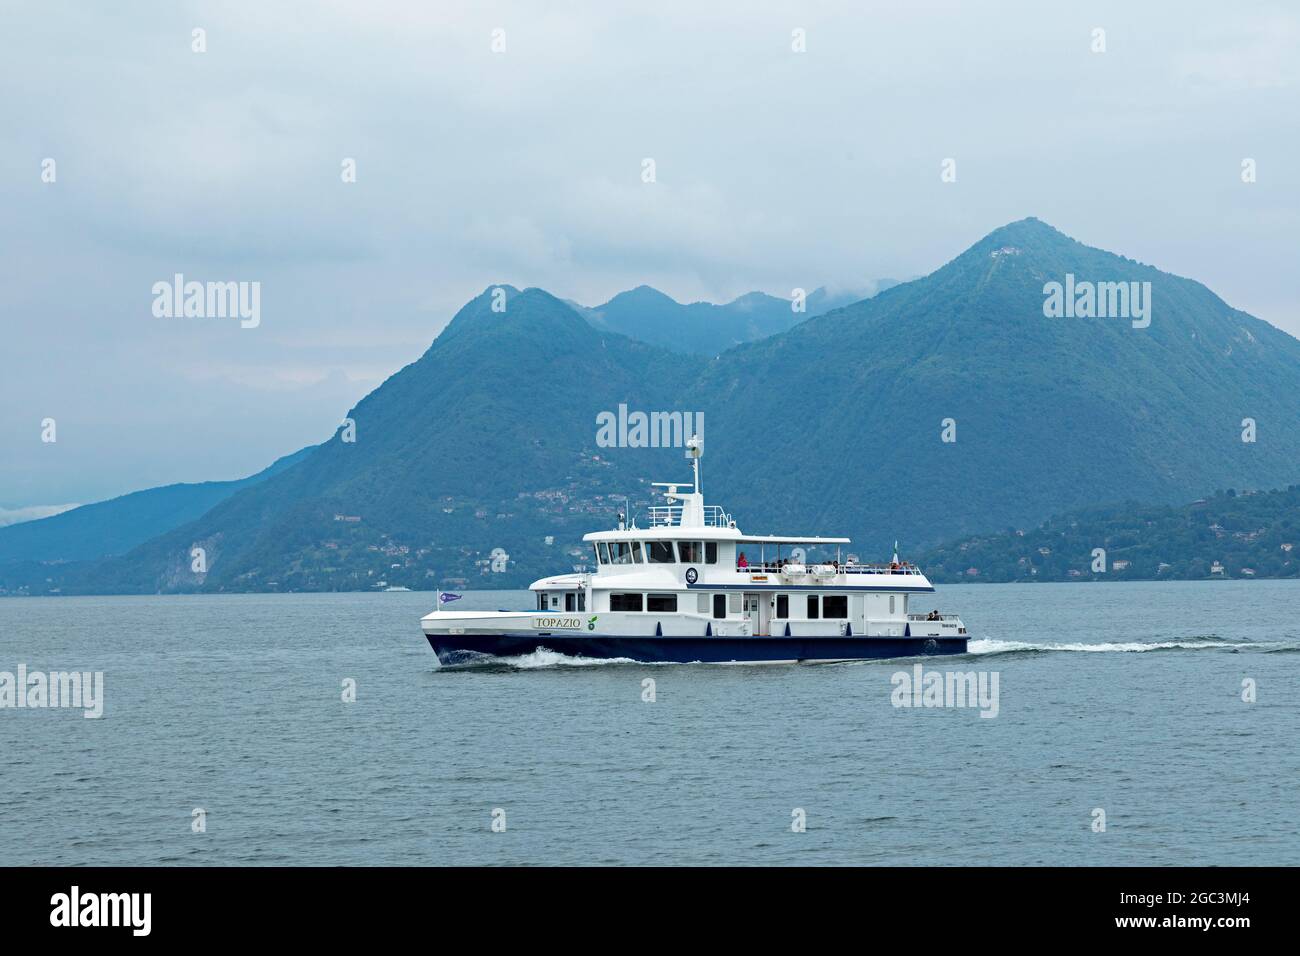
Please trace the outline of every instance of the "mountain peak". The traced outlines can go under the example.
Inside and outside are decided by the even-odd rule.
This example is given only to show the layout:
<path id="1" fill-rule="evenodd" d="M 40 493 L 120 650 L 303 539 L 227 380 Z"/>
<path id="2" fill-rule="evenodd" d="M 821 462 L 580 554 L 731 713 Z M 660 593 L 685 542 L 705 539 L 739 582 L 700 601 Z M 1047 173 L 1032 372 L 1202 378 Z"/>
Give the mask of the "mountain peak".
<path id="1" fill-rule="evenodd" d="M 576 326 L 585 328 L 587 324 L 572 306 L 543 289 L 532 286 L 521 290 L 507 284 L 489 285 L 481 294 L 468 302 L 457 312 L 438 339 L 447 342 L 470 329 L 532 331 L 544 326 Z"/>
<path id="2" fill-rule="evenodd" d="M 1057 245 L 1075 241 L 1044 221 L 1032 216 L 1008 223 L 990 232 L 972 248 L 981 248 L 987 244 L 1036 246 Z"/>
<path id="3" fill-rule="evenodd" d="M 642 284 L 632 289 L 619 293 L 602 305 L 596 308 L 602 310 L 614 304 L 625 307 L 630 306 L 649 307 L 662 306 L 670 307 L 680 305 L 672 297 L 648 285 Z"/>
<path id="4" fill-rule="evenodd" d="M 933 274 L 948 277 L 964 275 L 967 281 L 979 285 L 983 280 L 975 277 L 993 275 L 989 270 L 1004 272 L 1007 268 L 1036 275 L 1062 275 L 1070 269 L 1108 268 L 1123 258 L 1107 251 L 1087 246 L 1036 217 L 1027 217 L 995 228 Z"/>

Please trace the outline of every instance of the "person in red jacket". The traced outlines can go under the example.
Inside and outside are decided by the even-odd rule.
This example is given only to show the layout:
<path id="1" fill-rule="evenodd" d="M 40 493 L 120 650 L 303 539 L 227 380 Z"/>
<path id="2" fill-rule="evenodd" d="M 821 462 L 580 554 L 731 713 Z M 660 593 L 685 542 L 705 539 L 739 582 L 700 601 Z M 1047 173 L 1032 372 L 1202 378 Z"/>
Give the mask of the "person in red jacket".
<path id="1" fill-rule="evenodd" d="M 744 552 L 740 552 L 737 563 L 738 568 L 743 569 L 747 569 L 749 565 Z"/>

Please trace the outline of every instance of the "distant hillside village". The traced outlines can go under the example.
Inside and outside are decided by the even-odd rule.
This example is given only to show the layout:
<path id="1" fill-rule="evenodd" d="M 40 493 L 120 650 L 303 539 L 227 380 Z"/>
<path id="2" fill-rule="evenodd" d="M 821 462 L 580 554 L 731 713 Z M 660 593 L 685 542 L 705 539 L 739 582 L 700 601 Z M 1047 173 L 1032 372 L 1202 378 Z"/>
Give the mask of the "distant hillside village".
<path id="1" fill-rule="evenodd" d="M 1258 492 L 1227 490 L 1178 508 L 1128 505 L 1087 509 L 1052 518 L 1033 530 L 1010 529 L 998 534 L 972 537 L 931 550 L 920 562 L 934 581 L 951 582 L 1069 581 L 1084 580 L 1174 580 L 1284 578 L 1300 577 L 1300 485 L 1283 490 Z"/>
<path id="2" fill-rule="evenodd" d="M 614 516 L 631 504 L 637 508 L 650 498 L 648 490 L 639 485 L 626 496 L 595 493 L 592 480 L 568 475 L 564 485 L 519 493 L 507 508 L 486 497 L 440 496 L 422 523 L 393 534 L 383 530 L 383 515 L 332 510 L 303 525 L 303 539 L 292 567 L 283 568 L 259 559 L 221 591 L 315 591 L 492 589 L 524 587 L 543 574 L 588 569 L 592 562 L 591 547 L 580 540 L 584 532 L 613 524 Z M 76 582 L 66 587 L 52 575 L 65 566 L 31 562 L 0 563 L 0 596 L 78 593 Z M 199 541 L 214 561 L 221 558 L 220 543 Z M 202 575 L 194 574 L 181 584 L 198 591 L 204 582 Z M 607 465 L 599 454 L 584 456 L 584 462 L 599 468 Z M 481 540 L 486 536 L 495 546 L 448 543 Z"/>

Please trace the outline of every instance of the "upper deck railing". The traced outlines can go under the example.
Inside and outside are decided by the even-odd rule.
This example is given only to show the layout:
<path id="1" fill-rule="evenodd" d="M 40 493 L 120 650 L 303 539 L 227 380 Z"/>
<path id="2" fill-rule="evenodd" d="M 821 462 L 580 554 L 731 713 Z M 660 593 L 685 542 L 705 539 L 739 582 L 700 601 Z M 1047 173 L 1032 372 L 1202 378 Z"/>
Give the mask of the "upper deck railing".
<path id="1" fill-rule="evenodd" d="M 840 565 L 840 572 L 845 573 L 907 575 L 922 575 L 921 569 L 913 565 L 865 564 L 853 564 L 851 565 Z"/>
<path id="2" fill-rule="evenodd" d="M 796 565 L 791 562 L 784 561 L 779 563 L 771 562 L 756 562 L 743 567 L 738 567 L 739 571 L 760 574 L 782 574 L 794 568 L 794 573 L 802 575 L 852 574 L 913 575 L 922 575 L 921 569 L 911 565 L 844 563 L 827 562 L 804 565 Z M 820 571 L 814 569 L 830 569 Z"/>
<path id="3" fill-rule="evenodd" d="M 648 507 L 648 520 L 650 528 L 663 527 L 681 527 L 683 505 L 661 505 Z M 731 518 L 720 505 L 704 505 L 703 510 L 704 527 L 726 528 L 730 526 Z"/>

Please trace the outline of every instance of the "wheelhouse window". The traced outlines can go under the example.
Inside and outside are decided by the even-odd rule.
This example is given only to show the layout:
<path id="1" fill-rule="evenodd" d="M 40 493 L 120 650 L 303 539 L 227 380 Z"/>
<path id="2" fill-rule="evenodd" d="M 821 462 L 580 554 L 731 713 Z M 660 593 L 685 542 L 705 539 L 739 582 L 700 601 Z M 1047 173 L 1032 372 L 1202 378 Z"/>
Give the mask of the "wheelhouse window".
<path id="1" fill-rule="evenodd" d="M 778 594 L 776 601 L 776 618 L 785 619 L 789 617 L 789 596 L 785 594 Z"/>
<path id="2" fill-rule="evenodd" d="M 638 564 L 643 563 L 642 544 L 640 541 L 635 541 L 631 543 L 632 558 L 633 562 Z"/>
<path id="3" fill-rule="evenodd" d="M 609 546 L 613 564 L 632 564 L 631 548 L 628 542 L 611 542 Z"/>
<path id="4" fill-rule="evenodd" d="M 672 613 L 677 611 L 677 594 L 656 594 L 652 593 L 647 595 L 647 611 L 654 612 L 668 612 Z"/>
<path id="5" fill-rule="evenodd" d="M 548 604 L 548 599 L 545 592 L 539 592 L 537 596 L 537 608 L 539 611 L 543 611 L 547 610 Z"/>
<path id="6" fill-rule="evenodd" d="M 555 609 L 559 609 L 559 595 L 551 595 L 550 600 L 550 608 Z"/>
<path id="7" fill-rule="evenodd" d="M 691 564 L 696 564 L 700 563 L 701 555 L 701 546 L 700 542 L 678 542 L 678 549 L 682 563 Z"/>
<path id="8" fill-rule="evenodd" d="M 717 542 L 706 542 L 704 547 L 706 564 L 714 564 L 718 563 Z"/>
<path id="9" fill-rule="evenodd" d="M 571 613 L 575 611 L 576 607 L 576 594 L 573 592 L 566 592 L 565 597 L 565 611 Z"/>
<path id="10" fill-rule="evenodd" d="M 848 600 L 847 595 L 825 595 L 823 599 L 823 616 L 828 619 L 844 619 L 848 617 Z"/>
<path id="11" fill-rule="evenodd" d="M 651 541 L 647 543 L 647 550 L 649 563 L 674 563 L 674 556 L 671 542 L 655 541 Z"/>
<path id="12" fill-rule="evenodd" d="M 725 619 L 727 615 L 727 600 L 725 594 L 713 594 L 713 607 L 712 616 L 716 619 Z"/>
<path id="13" fill-rule="evenodd" d="M 643 608 L 643 595 L 639 593 L 610 593 L 610 611 L 627 611 L 640 612 Z"/>
<path id="14" fill-rule="evenodd" d="M 807 600 L 807 619 L 819 619 L 819 595 L 808 595 Z"/>
<path id="15" fill-rule="evenodd" d="M 601 552 L 603 545 L 597 544 L 593 544 L 593 548 L 597 565 L 608 563 L 606 560 L 602 559 Z"/>

